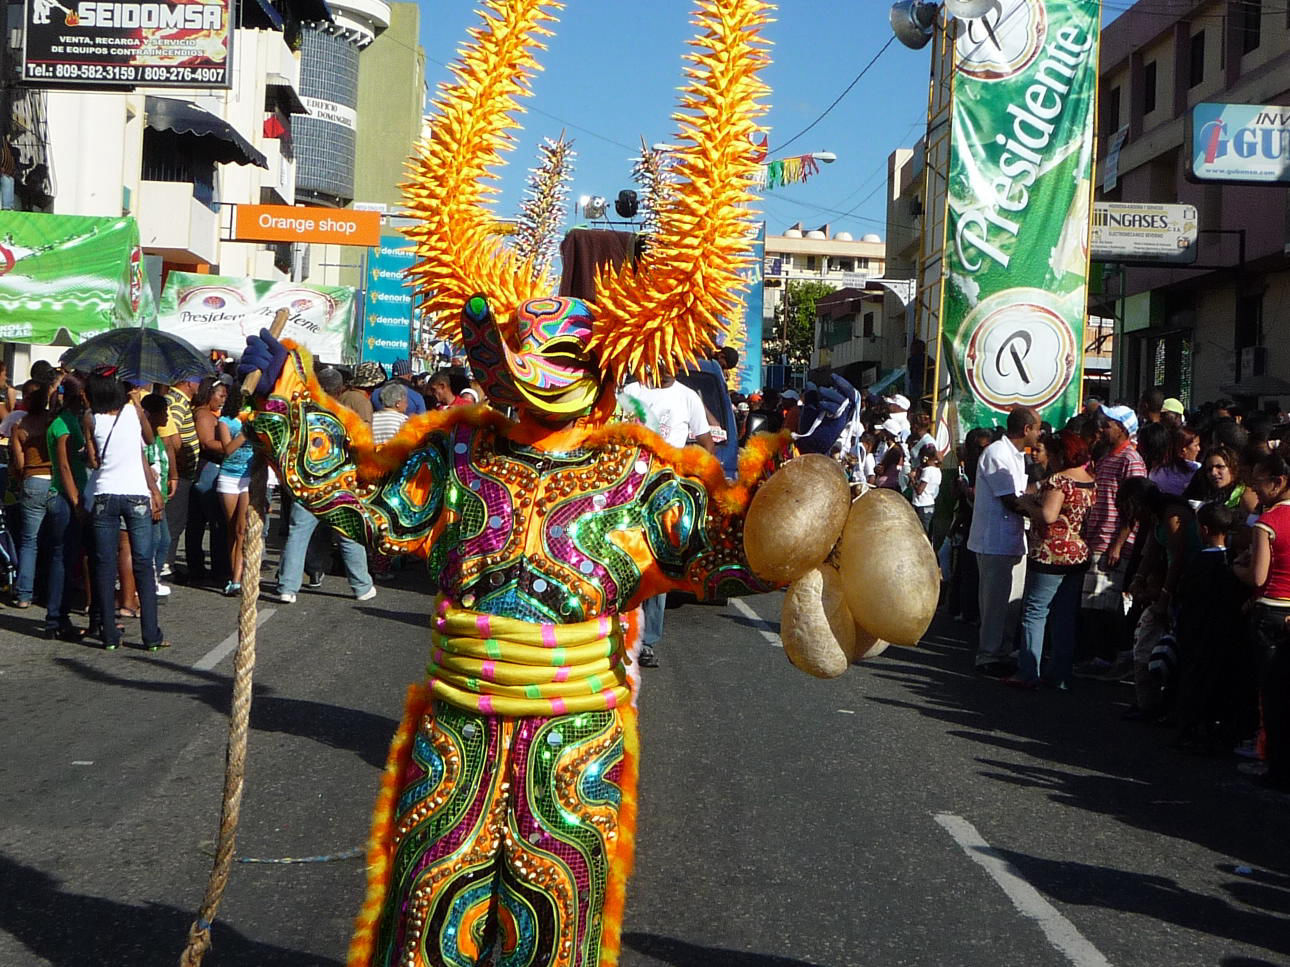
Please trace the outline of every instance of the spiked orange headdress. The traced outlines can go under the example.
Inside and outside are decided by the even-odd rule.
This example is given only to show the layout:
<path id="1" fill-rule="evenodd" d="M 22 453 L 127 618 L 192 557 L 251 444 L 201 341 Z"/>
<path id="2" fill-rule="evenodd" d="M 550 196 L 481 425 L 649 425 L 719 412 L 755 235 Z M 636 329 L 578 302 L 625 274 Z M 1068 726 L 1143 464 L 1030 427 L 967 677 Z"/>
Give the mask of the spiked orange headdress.
<path id="1" fill-rule="evenodd" d="M 759 99 L 769 91 L 756 74 L 770 60 L 759 32 L 771 8 L 762 0 L 696 0 L 694 50 L 685 56 L 687 85 L 682 91 L 674 169 L 678 181 L 645 257 L 639 264 L 599 271 L 588 347 L 604 376 L 616 381 L 659 364 L 681 370 L 714 347 L 716 336 L 739 308 L 741 281 L 738 273 L 749 257 L 747 226 L 755 161 L 748 146 L 766 109 Z M 429 134 L 410 164 L 411 179 L 405 190 L 408 207 L 420 222 L 408 231 L 419 257 L 411 272 L 423 308 L 443 335 L 458 337 L 463 308 L 472 297 L 486 292 L 494 318 L 507 321 L 524 302 L 550 294 L 551 281 L 501 243 L 495 234 L 495 216 L 483 205 L 493 194 L 502 150 L 514 147 L 511 112 L 523 112 L 517 97 L 530 95 L 532 74 L 540 68 L 535 59 L 562 4 L 553 0 L 485 0 L 481 26 L 472 29 L 453 69 L 456 80 L 439 88 Z M 502 330 L 502 339 L 516 351 L 515 334 Z"/>

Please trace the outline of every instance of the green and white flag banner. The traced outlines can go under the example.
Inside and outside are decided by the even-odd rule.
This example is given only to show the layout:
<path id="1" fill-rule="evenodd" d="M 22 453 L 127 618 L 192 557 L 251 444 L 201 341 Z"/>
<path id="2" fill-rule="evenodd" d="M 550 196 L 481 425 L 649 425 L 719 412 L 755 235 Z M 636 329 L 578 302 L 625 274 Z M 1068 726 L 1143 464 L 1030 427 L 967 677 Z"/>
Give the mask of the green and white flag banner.
<path id="1" fill-rule="evenodd" d="M 0 341 L 45 345 L 73 345 L 113 328 L 128 326 L 155 326 L 157 308 L 144 276 L 139 230 L 134 218 L 77 216 L 0 210 Z"/>
<path id="2" fill-rule="evenodd" d="M 306 347 L 318 360 L 336 363 L 357 362 L 356 290 L 352 288 L 173 272 L 168 275 L 162 294 L 159 315 L 159 328 L 184 338 L 203 351 L 219 349 L 238 356 L 247 336 L 269 327 L 278 308 L 290 310 L 283 335 Z"/>
<path id="3" fill-rule="evenodd" d="M 1059 427 L 1079 406 L 1089 252 L 1088 248 L 1100 21 L 1100 0 L 1002 0 L 985 19 L 958 23 L 944 263 L 946 276 L 941 312 L 942 359 L 950 361 L 960 428 L 1001 423 L 1003 414 L 1019 404 L 1036 408 L 1052 424 Z"/>

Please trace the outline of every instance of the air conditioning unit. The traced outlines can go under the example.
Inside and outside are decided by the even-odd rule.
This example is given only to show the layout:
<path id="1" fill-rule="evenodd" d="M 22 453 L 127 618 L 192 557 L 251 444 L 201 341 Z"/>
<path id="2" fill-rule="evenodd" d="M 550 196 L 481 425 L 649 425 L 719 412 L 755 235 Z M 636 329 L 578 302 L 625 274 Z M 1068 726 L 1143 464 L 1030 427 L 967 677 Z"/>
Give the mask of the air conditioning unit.
<path id="1" fill-rule="evenodd" d="M 1240 356 L 1240 367 L 1239 380 L 1254 376 L 1265 375 L 1267 371 L 1267 348 L 1263 346 L 1250 346 L 1242 349 Z"/>

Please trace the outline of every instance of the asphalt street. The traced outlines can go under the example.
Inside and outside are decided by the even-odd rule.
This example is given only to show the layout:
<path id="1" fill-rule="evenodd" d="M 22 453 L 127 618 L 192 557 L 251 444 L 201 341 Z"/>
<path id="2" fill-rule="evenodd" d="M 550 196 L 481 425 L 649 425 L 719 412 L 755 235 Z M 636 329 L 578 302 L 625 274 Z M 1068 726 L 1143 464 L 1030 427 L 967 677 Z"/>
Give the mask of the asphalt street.
<path id="1" fill-rule="evenodd" d="M 767 594 L 738 607 L 688 604 L 669 610 L 660 668 L 644 671 L 640 848 L 628 901 L 623 966 L 803 967 L 807 965 L 1244 966 L 1290 964 L 1290 800 L 1249 786 L 1229 759 L 1195 758 L 1170 750 L 1164 729 L 1119 721 L 1131 689 L 1094 682 L 1074 693 L 1017 693 L 971 674 L 968 628 L 939 618 L 920 649 L 897 649 L 828 683 L 798 673 L 774 644 L 780 597 Z M 0 966 L 148 967 L 175 964 L 205 884 L 218 817 L 232 660 L 224 641 L 234 629 L 237 604 L 208 591 L 177 588 L 162 614 L 173 648 L 157 655 L 127 647 L 115 653 L 33 637 L 41 611 L 0 609 Z M 360 901 L 368 813 L 405 689 L 424 665 L 430 599 L 415 569 L 359 604 L 335 575 L 288 607 L 264 601 L 247 784 L 238 853 L 249 859 L 321 858 L 317 861 L 238 863 L 218 919 L 210 967 L 310 967 L 342 964 L 350 925 Z"/>

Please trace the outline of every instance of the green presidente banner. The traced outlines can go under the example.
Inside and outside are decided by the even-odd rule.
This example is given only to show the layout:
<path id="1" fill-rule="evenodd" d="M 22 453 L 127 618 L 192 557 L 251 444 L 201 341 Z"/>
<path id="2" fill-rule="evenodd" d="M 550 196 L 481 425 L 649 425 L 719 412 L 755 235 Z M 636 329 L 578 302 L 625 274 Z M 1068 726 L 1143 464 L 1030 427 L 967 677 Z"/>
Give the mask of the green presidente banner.
<path id="1" fill-rule="evenodd" d="M 109 329 L 126 326 L 155 326 L 156 310 L 152 292 L 145 280 L 138 226 L 133 219 L 0 211 L 0 341 L 46 345 L 50 344 L 73 345 Z"/>
<path id="2" fill-rule="evenodd" d="M 1060 426 L 1079 406 L 1086 291 L 1100 16 L 1099 0 L 1001 0 L 986 18 L 962 23 L 956 46 L 942 313 L 942 351 L 951 368 L 961 428 L 1001 423 L 1003 414 L 1018 404 L 1037 408 L 1052 425 Z"/>
<path id="3" fill-rule="evenodd" d="M 184 338 L 201 350 L 219 349 L 238 356 L 247 336 L 270 326 L 278 308 L 288 308 L 289 315 L 283 335 L 306 347 L 320 361 L 336 363 L 357 362 L 357 343 L 355 313 L 356 290 L 349 287 L 316 285 L 285 281 L 278 282 L 177 272 L 169 273 L 163 290 L 159 315 L 160 328 Z"/>

